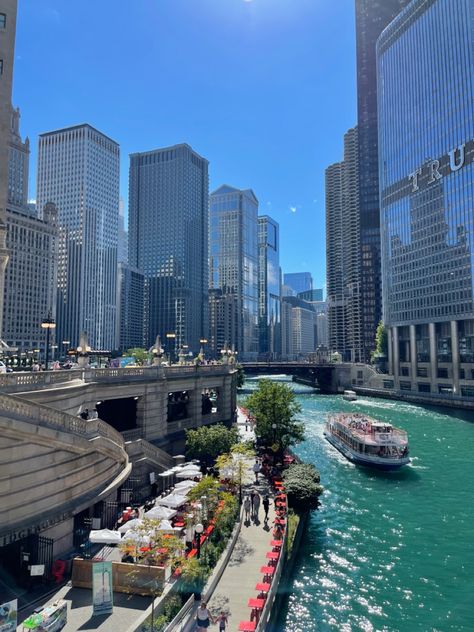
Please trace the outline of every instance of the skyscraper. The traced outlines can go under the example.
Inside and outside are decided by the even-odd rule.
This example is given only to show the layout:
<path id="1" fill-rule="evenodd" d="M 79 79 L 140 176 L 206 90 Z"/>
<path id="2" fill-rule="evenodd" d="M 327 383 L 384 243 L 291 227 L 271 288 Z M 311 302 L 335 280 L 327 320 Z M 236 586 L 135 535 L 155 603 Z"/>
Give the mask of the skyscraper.
<path id="1" fill-rule="evenodd" d="M 128 263 L 128 232 L 125 226 L 125 217 L 124 202 L 122 198 L 120 198 L 119 207 L 118 239 L 118 254 L 117 259 L 119 263 Z"/>
<path id="2" fill-rule="evenodd" d="M 43 211 L 43 218 L 39 219 L 28 203 L 29 144 L 28 140 L 22 141 L 19 128 L 19 110 L 11 108 L 11 136 L 9 146 L 9 165 L 8 196 L 6 214 L 7 232 L 6 243 L 10 258 L 6 267 L 3 309 L 3 338 L 11 349 L 18 349 L 18 353 L 38 348 L 44 355 L 46 339 L 45 329 L 41 328 L 41 322 L 49 315 L 55 317 L 56 307 L 57 254 L 58 240 L 57 211 L 53 204 L 48 204 Z M 54 330 L 50 342 L 54 342 Z"/>
<path id="3" fill-rule="evenodd" d="M 16 28 L 17 0 L 0 0 L 0 340 L 2 335 L 3 304 L 4 290 L 5 270 L 8 260 L 8 251 L 6 245 L 6 213 L 8 194 L 9 168 L 9 146 L 11 138 L 11 104 L 14 55 Z"/>
<path id="4" fill-rule="evenodd" d="M 8 189 L 8 208 L 13 209 L 13 208 L 25 210 L 28 206 L 28 190 L 29 158 L 30 150 L 28 136 L 23 143 L 21 138 L 19 126 L 20 116 L 20 112 L 18 108 L 12 109 L 11 114 L 11 134 L 9 146 L 9 166 Z"/>
<path id="5" fill-rule="evenodd" d="M 10 348 L 23 352 L 39 349 L 43 359 L 45 358 L 46 330 L 41 327 L 41 322 L 50 315 L 54 318 L 56 314 L 56 291 L 58 256 L 58 236 L 57 211 L 54 205 L 49 202 L 43 210 L 41 219 L 32 214 L 27 206 L 21 208 L 7 207 L 6 217 L 7 225 L 7 246 L 10 253 L 5 275 L 5 285 L 3 309 L 3 338 Z M 50 339 L 51 346 L 58 339 L 52 329 Z"/>
<path id="6" fill-rule="evenodd" d="M 145 279 L 145 343 L 148 348 L 153 344 L 158 333 L 165 344 L 167 334 L 173 334 L 177 349 L 186 344 L 195 353 L 199 352 L 201 338 L 208 337 L 208 161 L 200 156 L 186 143 L 142 153 L 130 154 L 129 218 L 129 264 L 144 273 Z"/>
<path id="7" fill-rule="evenodd" d="M 382 31 L 410 0 L 356 0 L 357 90 L 359 159 L 360 249 L 361 266 L 360 271 L 360 280 L 362 307 L 361 311 L 363 343 L 365 359 L 369 361 L 370 351 L 374 348 L 375 332 L 381 317 L 380 219 L 378 175 L 377 97 L 376 62 L 376 41 Z"/>
<path id="8" fill-rule="evenodd" d="M 290 287 L 295 293 L 295 295 L 302 292 L 308 291 L 313 289 L 313 281 L 312 276 L 310 272 L 298 272 L 294 273 L 284 273 L 284 284 Z"/>
<path id="9" fill-rule="evenodd" d="M 40 213 L 47 202 L 53 202 L 58 209 L 59 237 L 58 292 L 57 303 L 58 340 L 68 339 L 73 347 L 77 345 L 81 331 L 87 331 L 90 346 L 95 349 L 114 349 L 116 338 L 116 294 L 119 193 L 119 147 L 117 143 L 87 124 L 41 134 L 39 138 L 37 185 L 37 202 Z"/>
<path id="10" fill-rule="evenodd" d="M 259 256 L 258 271 L 258 298 L 259 320 L 259 353 L 270 359 L 278 358 L 281 353 L 281 300 L 279 254 L 279 226 L 277 222 L 268 216 L 258 216 L 258 252 Z"/>
<path id="11" fill-rule="evenodd" d="M 144 343 L 144 276 L 142 272 L 128 265 L 127 263 L 119 262 L 118 267 L 117 290 L 117 339 L 116 348 L 122 352 L 135 347 L 143 347 Z"/>
<path id="12" fill-rule="evenodd" d="M 474 62 L 474 9 L 472 0 L 414 0 L 380 36 L 377 46 L 379 81 L 379 137 L 384 321 L 388 329 L 388 356 L 395 389 L 440 395 L 474 397 L 474 339 L 473 254 L 474 234 L 473 219 L 474 179 L 474 89 L 472 77 Z M 403 70 L 410 66 L 409 81 Z"/>
<path id="13" fill-rule="evenodd" d="M 239 358 L 246 360 L 256 359 L 258 352 L 258 215 L 258 200 L 251 189 L 240 190 L 224 184 L 210 195 L 210 288 L 220 289 L 224 295 L 232 296 L 236 312 L 235 316 L 236 328 L 235 338 L 227 341 L 239 354 Z"/>
<path id="14" fill-rule="evenodd" d="M 365 361 L 365 350 L 362 332 L 361 305 L 360 216 L 359 209 L 357 128 L 352 128 L 344 135 L 344 161 L 330 166 L 326 171 L 326 214 L 327 290 L 329 343 L 330 350 L 340 352 L 344 360 L 355 362 Z"/>

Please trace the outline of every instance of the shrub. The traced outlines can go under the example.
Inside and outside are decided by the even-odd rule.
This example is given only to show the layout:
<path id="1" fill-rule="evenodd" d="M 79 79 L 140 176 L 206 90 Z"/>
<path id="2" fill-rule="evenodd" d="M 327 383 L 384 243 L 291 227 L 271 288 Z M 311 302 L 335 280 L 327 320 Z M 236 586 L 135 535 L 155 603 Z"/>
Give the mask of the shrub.
<path id="1" fill-rule="evenodd" d="M 287 469 L 283 475 L 289 505 L 298 513 L 315 510 L 319 504 L 319 496 L 323 493 L 323 488 L 320 484 L 320 476 L 318 471 L 312 464 L 294 464 Z"/>

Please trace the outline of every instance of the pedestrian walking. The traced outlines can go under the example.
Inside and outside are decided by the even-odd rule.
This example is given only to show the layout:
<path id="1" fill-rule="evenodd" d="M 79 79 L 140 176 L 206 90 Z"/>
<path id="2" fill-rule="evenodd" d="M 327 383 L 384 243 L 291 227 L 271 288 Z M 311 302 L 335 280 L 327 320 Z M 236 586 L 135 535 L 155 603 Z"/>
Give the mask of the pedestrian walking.
<path id="1" fill-rule="evenodd" d="M 222 611 L 215 621 L 215 623 L 219 623 L 219 632 L 225 632 L 228 621 L 226 614 Z"/>
<path id="2" fill-rule="evenodd" d="M 258 475 L 261 470 L 261 465 L 258 459 L 257 458 L 252 468 L 255 475 L 255 483 L 258 484 Z"/>
<path id="3" fill-rule="evenodd" d="M 244 500 L 243 506 L 244 506 L 245 521 L 251 520 L 250 519 L 251 505 L 251 501 L 249 496 L 246 496 Z"/>
<path id="4" fill-rule="evenodd" d="M 212 618 L 208 609 L 205 601 L 202 601 L 197 611 L 196 619 L 197 625 L 197 630 L 205 631 L 209 626 L 211 621 L 213 622 Z"/>
<path id="5" fill-rule="evenodd" d="M 268 521 L 268 516 L 270 501 L 268 494 L 263 498 L 262 504 L 265 514 L 265 521 Z"/>
<path id="6" fill-rule="evenodd" d="M 254 519 L 257 520 L 258 518 L 260 503 L 260 497 L 258 493 L 255 493 L 253 500 L 253 509 Z"/>

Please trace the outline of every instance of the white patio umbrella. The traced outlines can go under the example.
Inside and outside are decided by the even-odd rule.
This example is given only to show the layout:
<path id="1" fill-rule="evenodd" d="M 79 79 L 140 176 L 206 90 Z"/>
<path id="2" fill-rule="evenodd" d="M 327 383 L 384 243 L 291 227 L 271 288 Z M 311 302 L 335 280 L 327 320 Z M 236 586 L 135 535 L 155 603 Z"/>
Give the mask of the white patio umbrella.
<path id="1" fill-rule="evenodd" d="M 163 531 L 179 531 L 182 529 L 179 527 L 173 527 L 172 523 L 168 520 L 162 520 L 158 526 L 157 529 Z"/>
<path id="2" fill-rule="evenodd" d="M 142 534 L 138 532 L 133 530 L 129 530 L 124 534 L 122 541 L 132 541 L 138 544 L 150 544 L 150 535 Z"/>
<path id="3" fill-rule="evenodd" d="M 160 477 L 167 477 L 172 476 L 175 472 L 174 468 L 173 468 L 160 473 L 159 474 Z"/>
<path id="4" fill-rule="evenodd" d="M 184 480 L 179 482 L 175 485 L 175 490 L 180 492 L 181 494 L 181 491 L 187 491 L 192 488 L 196 486 L 198 484 L 194 481 L 188 480 Z"/>
<path id="5" fill-rule="evenodd" d="M 164 520 L 164 519 L 168 520 L 176 515 L 177 511 L 168 507 L 164 506 L 156 506 L 151 509 L 145 513 L 145 518 Z"/>
<path id="6" fill-rule="evenodd" d="M 202 478 L 202 473 L 197 469 L 184 469 L 181 471 L 176 473 L 176 478 L 181 479 L 185 479 Z"/>
<path id="7" fill-rule="evenodd" d="M 124 533 L 131 529 L 135 528 L 142 525 L 144 520 L 140 519 L 131 519 L 133 520 L 129 520 L 119 527 L 118 531 L 121 533 Z"/>
<path id="8" fill-rule="evenodd" d="M 89 535 L 89 541 L 92 543 L 109 544 L 113 544 L 117 543 L 121 541 L 121 533 L 117 531 L 113 531 L 108 529 L 103 529 L 101 530 L 92 530 Z"/>
<path id="9" fill-rule="evenodd" d="M 180 494 L 176 493 L 169 494 L 169 495 L 163 498 L 155 500 L 157 505 L 162 505 L 173 508 L 177 508 L 181 506 L 187 502 L 187 498 L 184 494 Z"/>

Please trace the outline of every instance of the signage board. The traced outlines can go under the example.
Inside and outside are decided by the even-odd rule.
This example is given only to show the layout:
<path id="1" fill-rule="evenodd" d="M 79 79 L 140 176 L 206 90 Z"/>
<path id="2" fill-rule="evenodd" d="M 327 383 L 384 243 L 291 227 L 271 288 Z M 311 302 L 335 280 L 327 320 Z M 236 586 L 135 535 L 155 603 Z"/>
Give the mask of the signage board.
<path id="1" fill-rule="evenodd" d="M 11 601 L 5 602 L 0 605 L 0 632 L 16 632 L 17 626 L 17 599 Z"/>
<path id="2" fill-rule="evenodd" d="M 102 561 L 100 562 L 95 562 L 92 567 L 92 584 L 93 606 L 93 615 L 111 614 L 113 610 L 113 597 L 112 574 L 112 562 Z"/>

